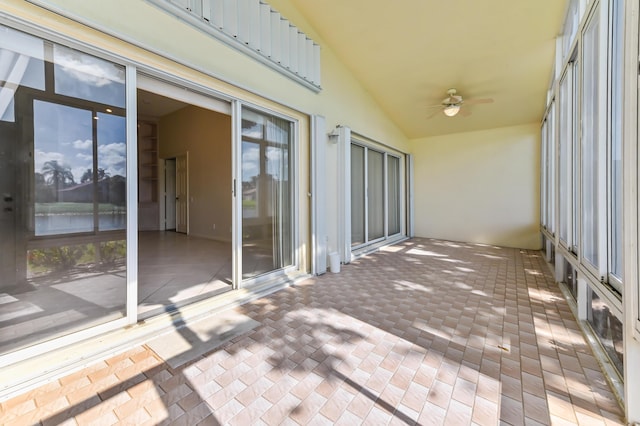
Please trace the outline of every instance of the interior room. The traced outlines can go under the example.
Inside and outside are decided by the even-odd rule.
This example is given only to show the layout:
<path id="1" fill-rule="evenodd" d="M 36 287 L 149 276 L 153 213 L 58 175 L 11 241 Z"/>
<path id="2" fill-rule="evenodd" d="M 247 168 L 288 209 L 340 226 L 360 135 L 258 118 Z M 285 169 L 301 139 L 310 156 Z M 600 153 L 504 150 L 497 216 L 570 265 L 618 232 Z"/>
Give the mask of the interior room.
<path id="1" fill-rule="evenodd" d="M 138 89 L 138 165 L 139 169 L 138 196 L 139 215 L 138 219 L 139 241 L 138 273 L 139 277 L 138 296 L 138 312 L 141 317 L 147 317 L 165 311 L 175 310 L 184 305 L 225 292 L 232 288 L 231 211 L 231 116 L 146 90 Z M 170 92 L 178 89 L 167 84 L 157 86 Z M 205 96 L 193 94 L 192 99 L 199 99 Z"/>

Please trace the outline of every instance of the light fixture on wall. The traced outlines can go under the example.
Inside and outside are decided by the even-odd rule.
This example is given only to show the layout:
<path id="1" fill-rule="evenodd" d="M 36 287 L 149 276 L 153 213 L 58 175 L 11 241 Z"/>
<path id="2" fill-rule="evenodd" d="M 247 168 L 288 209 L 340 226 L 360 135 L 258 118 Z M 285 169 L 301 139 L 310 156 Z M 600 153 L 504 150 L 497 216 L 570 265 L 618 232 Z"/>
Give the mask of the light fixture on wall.
<path id="1" fill-rule="evenodd" d="M 456 115 L 460 110 L 460 105 L 447 105 L 443 110 L 444 114 L 450 117 L 452 117 Z"/>
<path id="2" fill-rule="evenodd" d="M 333 130 L 327 135 L 330 142 L 337 143 L 339 142 L 339 135 L 338 127 L 340 127 L 341 126 L 336 126 L 336 129 Z"/>

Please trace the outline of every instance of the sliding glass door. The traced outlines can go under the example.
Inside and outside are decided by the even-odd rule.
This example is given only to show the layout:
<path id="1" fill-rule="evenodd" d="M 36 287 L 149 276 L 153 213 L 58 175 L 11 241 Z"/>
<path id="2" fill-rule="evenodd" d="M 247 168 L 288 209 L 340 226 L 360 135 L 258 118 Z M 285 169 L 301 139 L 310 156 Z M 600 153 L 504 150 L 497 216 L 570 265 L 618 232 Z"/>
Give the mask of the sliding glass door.
<path id="1" fill-rule="evenodd" d="M 351 189 L 351 247 L 355 248 L 384 240 L 389 237 L 400 234 L 402 229 L 402 193 L 401 164 L 400 157 L 380 149 L 373 148 L 352 140 L 350 149 Z"/>
<path id="2" fill-rule="evenodd" d="M 143 318 L 175 311 L 181 307 L 247 285 L 269 280 L 305 262 L 297 253 L 307 237 L 298 233 L 298 224 L 307 222 L 297 189 L 297 155 L 307 155 L 307 147 L 299 147 L 299 126 L 307 117 L 283 106 L 280 113 L 243 106 L 243 102 L 154 69 L 153 77 L 144 66 L 122 65 L 0 24 L 0 295 L 0 362 L 9 363 L 136 322 Z M 371 217 L 376 237 L 383 230 L 379 212 Z M 374 182 L 379 191 L 384 188 L 384 180 Z M 378 153 L 377 168 L 383 167 Z M 380 192 L 376 204 L 385 199 Z"/>
<path id="3" fill-rule="evenodd" d="M 2 253 L 0 291 L 5 296 L 0 308 L 0 354 L 8 353 L 126 317 L 127 297 L 126 239 L 127 203 L 125 80 L 125 67 L 0 25 L 0 191 L 3 195 L 0 213 L 0 237 Z"/>
<path id="4" fill-rule="evenodd" d="M 242 112 L 241 178 L 242 220 L 242 279 L 250 278 L 289 266 L 293 264 L 293 183 L 291 170 L 292 148 L 292 123 L 286 119 L 243 107 Z"/>

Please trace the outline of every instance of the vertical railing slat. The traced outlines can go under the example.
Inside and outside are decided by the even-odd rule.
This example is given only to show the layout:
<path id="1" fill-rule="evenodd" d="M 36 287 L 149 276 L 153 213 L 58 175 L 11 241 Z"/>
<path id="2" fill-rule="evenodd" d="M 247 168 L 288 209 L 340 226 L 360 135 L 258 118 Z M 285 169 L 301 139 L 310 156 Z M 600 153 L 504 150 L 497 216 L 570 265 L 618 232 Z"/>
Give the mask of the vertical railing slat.
<path id="1" fill-rule="evenodd" d="M 261 17 L 260 34 L 260 49 L 263 55 L 267 57 L 271 57 L 272 53 L 271 46 L 272 42 L 271 40 L 272 34 L 271 27 L 272 29 L 271 16 L 271 7 L 267 4 L 261 1 L 260 4 L 260 13 Z"/>
<path id="2" fill-rule="evenodd" d="M 285 68 L 289 69 L 290 65 L 290 59 L 289 42 L 290 38 L 289 27 L 290 25 L 288 20 L 282 17 L 281 16 L 280 27 L 280 31 L 281 59 L 281 63 Z"/>
<path id="3" fill-rule="evenodd" d="M 238 34 L 238 15 L 237 0 L 224 0 L 223 9 L 223 31 L 227 34 L 233 37 L 237 38 Z"/>
<path id="4" fill-rule="evenodd" d="M 278 12 L 272 9 L 266 0 L 153 0 L 154 3 L 172 5 L 174 13 L 179 13 L 174 8 L 177 7 L 190 16 L 196 18 L 202 23 L 233 38 L 261 56 L 267 58 L 294 74 L 294 79 L 299 78 L 320 88 L 321 54 L 320 46 L 312 40 Z"/>

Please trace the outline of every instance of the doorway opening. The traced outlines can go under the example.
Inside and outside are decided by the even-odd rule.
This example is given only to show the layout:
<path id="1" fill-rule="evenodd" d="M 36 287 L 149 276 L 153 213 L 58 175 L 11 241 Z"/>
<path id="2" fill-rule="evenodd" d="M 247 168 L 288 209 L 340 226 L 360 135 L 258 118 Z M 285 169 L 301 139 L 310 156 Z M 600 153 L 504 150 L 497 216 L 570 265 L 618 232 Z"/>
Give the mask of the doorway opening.
<path id="1" fill-rule="evenodd" d="M 184 154 L 173 158 L 168 158 L 164 160 L 164 210 L 160 215 L 164 214 L 164 230 L 169 231 L 173 231 L 184 234 L 188 234 L 188 220 L 189 214 L 188 191 L 188 155 Z"/>
<path id="2" fill-rule="evenodd" d="M 138 224 L 139 235 L 138 274 L 138 318 L 143 319 L 165 312 L 229 291 L 233 288 L 232 275 L 232 194 L 229 189 L 232 185 L 232 145 L 230 108 L 227 103 L 144 76 L 138 76 Z"/>

